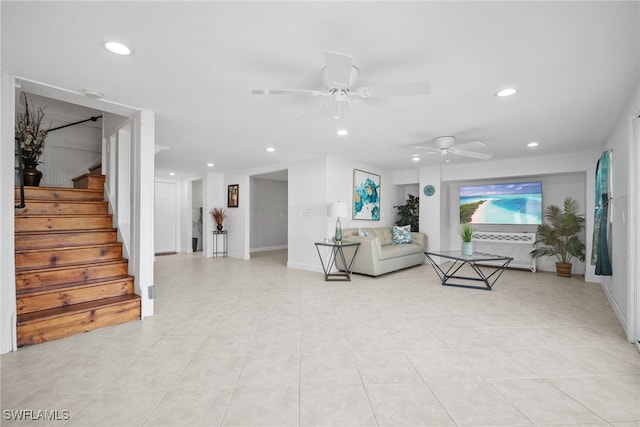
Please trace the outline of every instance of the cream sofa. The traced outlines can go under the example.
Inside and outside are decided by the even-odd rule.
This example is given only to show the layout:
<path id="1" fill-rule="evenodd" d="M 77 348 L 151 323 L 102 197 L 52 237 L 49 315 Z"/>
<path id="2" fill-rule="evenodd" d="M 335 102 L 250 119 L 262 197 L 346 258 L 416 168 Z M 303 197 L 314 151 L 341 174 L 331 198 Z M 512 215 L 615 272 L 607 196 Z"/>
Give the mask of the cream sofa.
<path id="1" fill-rule="evenodd" d="M 427 241 L 427 236 L 423 233 L 411 232 L 413 243 L 394 244 L 390 227 L 376 227 L 372 228 L 351 228 L 343 229 L 343 242 L 359 242 L 360 244 L 351 272 L 375 276 L 410 267 L 423 264 L 426 258 L 425 254 Z M 350 259 L 354 249 L 350 248 L 344 248 L 346 259 Z M 336 259 L 337 268 L 344 269 L 341 260 Z"/>

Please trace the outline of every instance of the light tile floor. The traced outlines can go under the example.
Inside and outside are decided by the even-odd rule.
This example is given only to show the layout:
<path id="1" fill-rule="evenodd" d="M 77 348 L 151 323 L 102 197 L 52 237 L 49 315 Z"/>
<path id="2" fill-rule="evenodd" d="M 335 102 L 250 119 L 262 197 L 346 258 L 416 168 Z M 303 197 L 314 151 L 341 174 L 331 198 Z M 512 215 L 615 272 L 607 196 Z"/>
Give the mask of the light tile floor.
<path id="1" fill-rule="evenodd" d="M 440 286 L 429 264 L 377 278 L 354 276 L 352 282 L 324 282 L 322 274 L 285 268 L 286 251 L 256 254 L 250 261 L 227 258 L 205 259 L 199 253 L 158 257 L 155 268 L 157 291 L 154 317 L 23 349 L 1 356 L 2 425 L 57 426 L 528 426 L 532 425 L 595 426 L 640 426 L 640 354 L 627 340 L 600 287 L 577 278 L 558 278 L 551 273 L 508 270 L 491 292 Z M 10 410 L 68 411 L 69 421 L 8 421 Z"/>

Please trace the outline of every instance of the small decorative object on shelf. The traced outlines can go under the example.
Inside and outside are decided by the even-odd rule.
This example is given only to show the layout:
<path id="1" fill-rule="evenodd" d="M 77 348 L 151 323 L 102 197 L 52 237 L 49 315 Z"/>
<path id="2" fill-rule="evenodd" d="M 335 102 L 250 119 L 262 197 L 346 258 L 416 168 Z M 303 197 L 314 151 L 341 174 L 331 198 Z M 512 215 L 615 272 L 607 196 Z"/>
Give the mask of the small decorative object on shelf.
<path id="1" fill-rule="evenodd" d="M 25 185 L 30 186 L 38 186 L 42 177 L 42 172 L 36 169 L 39 163 L 39 159 L 43 152 L 45 140 L 51 126 L 47 129 L 41 129 L 41 125 L 45 114 L 46 107 L 36 107 L 30 106 L 26 94 L 22 92 L 20 98 L 22 105 L 24 105 L 24 112 L 16 114 L 15 127 L 15 138 L 20 144 L 20 148 L 22 160 L 24 167 L 23 175 Z"/>
<path id="2" fill-rule="evenodd" d="M 223 224 L 224 220 L 226 217 L 226 211 L 222 208 L 213 208 L 211 211 L 212 216 L 215 223 L 216 223 L 216 227 L 218 231 L 222 231 L 223 229 Z"/>

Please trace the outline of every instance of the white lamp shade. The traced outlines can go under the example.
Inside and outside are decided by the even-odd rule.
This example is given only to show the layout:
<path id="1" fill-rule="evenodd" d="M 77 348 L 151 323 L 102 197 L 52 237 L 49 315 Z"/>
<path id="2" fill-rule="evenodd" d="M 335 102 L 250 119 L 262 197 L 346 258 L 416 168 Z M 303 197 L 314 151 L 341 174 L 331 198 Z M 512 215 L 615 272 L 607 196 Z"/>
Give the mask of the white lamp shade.
<path id="1" fill-rule="evenodd" d="M 339 201 L 332 204 L 331 205 L 329 211 L 329 216 L 339 218 L 345 218 L 349 216 L 349 210 L 347 204 L 343 202 Z"/>

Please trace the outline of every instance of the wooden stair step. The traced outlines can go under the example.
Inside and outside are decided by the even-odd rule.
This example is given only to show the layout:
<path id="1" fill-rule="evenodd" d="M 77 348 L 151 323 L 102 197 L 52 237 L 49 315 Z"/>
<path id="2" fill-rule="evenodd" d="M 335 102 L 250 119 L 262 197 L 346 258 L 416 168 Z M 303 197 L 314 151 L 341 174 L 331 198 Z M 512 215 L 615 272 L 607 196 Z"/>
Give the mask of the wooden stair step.
<path id="1" fill-rule="evenodd" d="M 107 244 L 37 249 L 30 249 L 15 251 L 15 265 L 16 271 L 26 268 L 39 268 L 63 266 L 89 262 L 122 259 L 122 244 L 118 242 Z"/>
<path id="2" fill-rule="evenodd" d="M 82 189 L 55 187 L 33 187 L 29 186 L 24 188 L 25 200 L 75 200 L 98 201 L 104 201 L 104 189 Z M 14 194 L 14 199 L 19 201 L 19 187 L 15 187 Z"/>
<path id="3" fill-rule="evenodd" d="M 99 163 L 89 168 L 89 174 L 94 175 L 103 175 L 102 172 L 102 163 Z"/>
<path id="4" fill-rule="evenodd" d="M 105 201 L 87 201 L 75 200 L 71 201 L 59 200 L 28 200 L 25 204 L 24 208 L 15 210 L 16 215 L 24 215 L 67 214 L 83 214 L 104 215 L 108 215 L 108 203 Z"/>
<path id="5" fill-rule="evenodd" d="M 139 296 L 129 294 L 120 296 L 28 313 L 17 316 L 17 339 L 19 347 L 53 340 L 103 327 L 140 319 L 140 313 L 141 301 Z"/>
<path id="6" fill-rule="evenodd" d="M 76 245 L 95 245 L 100 244 L 113 243 L 117 241 L 117 228 L 106 228 L 104 229 L 74 230 L 70 230 L 58 232 L 45 231 L 29 232 L 19 232 L 15 234 L 15 251 L 30 249 L 61 247 Z"/>
<path id="7" fill-rule="evenodd" d="M 75 189 L 100 189 L 104 188 L 105 176 L 87 173 L 81 176 L 72 179 L 73 183 Z"/>
<path id="8" fill-rule="evenodd" d="M 123 276 L 128 274 L 128 262 L 125 258 L 119 260 L 98 262 L 87 264 L 81 264 L 51 268 L 25 269 L 20 271 L 16 271 L 16 292 L 29 289 L 33 290 L 44 287 L 66 283 L 86 283 L 92 280 L 103 279 Z"/>
<path id="9" fill-rule="evenodd" d="M 22 314 L 76 304 L 87 302 L 89 301 L 125 295 L 134 293 L 134 278 L 131 276 L 121 276 L 123 277 L 95 280 L 82 283 L 71 283 L 45 287 L 34 291 L 24 290 L 17 292 L 17 314 Z"/>
<path id="10" fill-rule="evenodd" d="M 67 230 L 82 230 L 102 228 L 109 228 L 113 227 L 111 215 L 49 215 L 45 216 L 33 215 L 15 216 L 15 232 L 43 231 L 50 230 L 54 231 Z"/>

